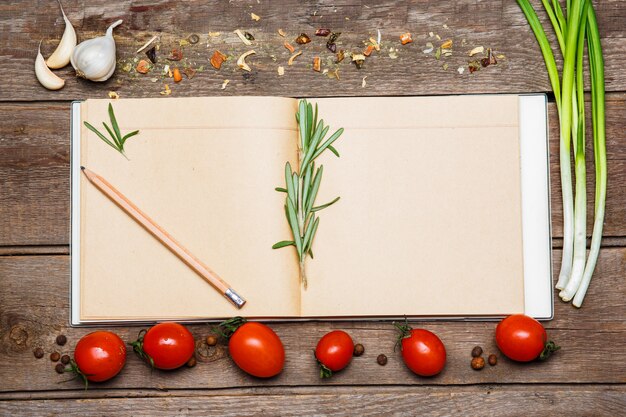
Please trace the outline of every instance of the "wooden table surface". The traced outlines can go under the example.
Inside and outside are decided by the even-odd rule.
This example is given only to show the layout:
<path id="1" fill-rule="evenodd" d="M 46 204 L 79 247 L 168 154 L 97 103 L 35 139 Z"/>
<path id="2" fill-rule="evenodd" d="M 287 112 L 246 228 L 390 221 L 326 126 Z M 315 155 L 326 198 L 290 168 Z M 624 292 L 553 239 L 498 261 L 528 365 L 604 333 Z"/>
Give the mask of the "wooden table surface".
<path id="1" fill-rule="evenodd" d="M 173 97 L 217 95 L 347 96 L 550 92 L 548 77 L 536 42 L 517 4 L 511 0 L 381 0 L 300 2 L 295 0 L 207 1 L 131 0 L 91 1 L 63 0 L 64 8 L 82 40 L 99 35 L 118 17 L 125 22 L 115 30 L 119 63 L 115 76 L 103 84 L 76 79 L 70 67 L 57 71 L 67 82 L 60 92 L 47 91 L 36 82 L 32 65 L 40 39 L 45 57 L 51 53 L 63 30 L 63 21 L 53 0 L 11 1 L 0 3 L 0 306 L 0 415 L 158 415 L 163 414 L 186 415 L 303 415 L 339 413 L 354 415 L 420 414 L 439 415 L 624 415 L 626 407 L 626 150 L 626 2 L 618 0 L 595 1 L 606 60 L 607 140 L 609 178 L 605 236 L 596 272 L 582 310 L 555 299 L 555 319 L 545 324 L 549 334 L 563 348 L 546 363 L 516 364 L 500 356 L 499 365 L 476 372 L 469 367 L 471 348 L 481 344 L 487 353 L 496 352 L 493 323 L 427 322 L 417 324 L 438 333 L 448 349 L 448 365 L 439 376 L 426 379 L 410 374 L 393 348 L 395 335 L 390 322 L 341 322 L 284 323 L 272 325 L 285 344 L 287 355 L 284 373 L 271 380 L 250 378 L 233 365 L 223 344 L 205 353 L 195 368 L 167 372 L 151 371 L 132 354 L 120 376 L 85 391 L 79 381 L 64 382 L 69 376 L 56 374 L 47 354 L 55 350 L 69 354 L 80 337 L 91 330 L 68 328 L 70 190 L 69 185 L 69 119 L 71 99 L 105 98 L 110 90 L 123 97 L 158 97 L 168 83 Z M 155 33 L 161 35 L 161 57 L 193 33 L 200 35 L 199 44 L 184 46 L 184 64 L 199 69 L 194 78 L 175 84 L 156 73 L 141 75 L 132 70 L 136 50 Z M 374 53 L 359 71 L 348 59 L 339 65 L 329 62 L 324 39 L 315 37 L 292 66 L 285 65 L 289 54 L 276 30 L 282 27 L 291 41 L 300 31 L 311 35 L 318 26 L 342 32 L 339 47 L 348 51 L 360 51 L 368 38 L 382 31 L 383 50 Z M 320 380 L 311 351 L 320 335 L 335 328 L 345 329 L 366 348 L 365 354 L 330 380 Z M 550 105 L 550 124 L 554 259 L 558 271 L 562 230 L 556 108 Z M 469 50 L 480 45 L 493 48 L 500 57 L 497 65 L 472 74 L 456 72 L 459 66 L 467 67 Z M 251 73 L 236 69 L 235 58 L 248 49 L 232 32 L 237 27 L 255 34 Z M 445 39 L 454 40 L 453 56 L 438 59 L 422 52 L 428 41 L 438 46 Z M 216 48 L 234 57 L 216 72 L 207 60 Z M 339 69 L 340 80 L 311 70 L 312 56 L 321 55 L 323 68 Z M 135 338 L 138 327 L 114 327 L 125 341 Z M 210 332 L 207 324 L 190 326 L 199 341 Z M 400 46 L 399 34 L 412 31 L 414 43 Z M 385 368 L 375 362 L 380 352 L 390 357 Z M 54 345 L 58 334 L 68 335 L 66 347 Z M 32 355 L 36 347 L 43 348 L 47 356 L 38 360 Z M 277 74 L 279 64 L 287 68 L 284 77 Z M 588 185 L 590 208 L 593 203 L 593 187 Z M 262 18 L 258 21 L 251 20 L 251 11 Z M 222 90 L 225 78 L 231 82 Z"/>

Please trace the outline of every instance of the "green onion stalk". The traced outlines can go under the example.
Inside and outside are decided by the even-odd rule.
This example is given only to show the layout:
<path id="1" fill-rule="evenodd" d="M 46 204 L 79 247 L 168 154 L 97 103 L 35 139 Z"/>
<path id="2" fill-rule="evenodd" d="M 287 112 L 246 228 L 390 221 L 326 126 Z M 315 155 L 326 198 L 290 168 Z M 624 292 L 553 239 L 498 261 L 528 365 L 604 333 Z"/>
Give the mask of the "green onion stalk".
<path id="1" fill-rule="evenodd" d="M 591 0 L 566 0 L 566 15 L 558 0 L 541 0 L 553 27 L 560 51 L 564 59 L 563 70 L 560 78 L 550 43 L 529 0 L 517 0 L 530 25 L 541 49 L 555 97 L 560 123 L 560 166 L 564 216 L 563 249 L 561 268 L 556 288 L 561 290 L 560 295 L 564 301 L 573 300 L 575 307 L 580 307 L 594 271 L 600 247 L 606 197 L 606 159 L 604 121 L 604 82 L 602 52 L 596 18 Z M 594 139 L 594 157 L 596 170 L 595 219 L 590 253 L 586 260 L 586 213 L 585 116 L 583 65 L 585 39 L 588 47 L 592 97 L 592 116 Z M 575 194 L 572 189 L 570 144 L 574 154 Z"/>

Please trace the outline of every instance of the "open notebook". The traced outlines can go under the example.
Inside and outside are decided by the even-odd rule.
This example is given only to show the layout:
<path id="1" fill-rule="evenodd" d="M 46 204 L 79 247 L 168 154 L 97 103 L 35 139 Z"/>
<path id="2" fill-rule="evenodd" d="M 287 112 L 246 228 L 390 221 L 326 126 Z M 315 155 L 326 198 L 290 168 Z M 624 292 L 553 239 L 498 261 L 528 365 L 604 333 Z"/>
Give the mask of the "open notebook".
<path id="1" fill-rule="evenodd" d="M 341 195 L 341 201 L 320 213 L 320 225 L 313 246 L 315 258 L 307 262 L 309 285 L 305 291 L 299 283 L 297 258 L 293 248 L 271 249 L 276 241 L 292 239 L 283 208 L 285 195 L 273 190 L 284 185 L 284 165 L 287 160 L 297 167 L 297 99 L 270 97 L 224 97 L 115 100 L 113 104 L 121 131 L 140 130 L 126 145 L 127 160 L 82 125 L 85 120 L 98 127 L 107 119 L 108 99 L 73 103 L 72 128 L 72 324 L 222 318 L 237 315 L 269 319 L 395 317 L 485 318 L 520 312 L 540 318 L 552 317 L 551 257 L 545 96 L 481 95 L 437 97 L 338 98 L 313 99 L 331 132 L 342 126 L 346 131 L 335 145 L 342 157 L 323 154 L 324 176 L 317 203 L 323 203 Z M 81 164 L 100 174 L 246 298 L 248 303 L 239 311 L 79 174 Z"/>

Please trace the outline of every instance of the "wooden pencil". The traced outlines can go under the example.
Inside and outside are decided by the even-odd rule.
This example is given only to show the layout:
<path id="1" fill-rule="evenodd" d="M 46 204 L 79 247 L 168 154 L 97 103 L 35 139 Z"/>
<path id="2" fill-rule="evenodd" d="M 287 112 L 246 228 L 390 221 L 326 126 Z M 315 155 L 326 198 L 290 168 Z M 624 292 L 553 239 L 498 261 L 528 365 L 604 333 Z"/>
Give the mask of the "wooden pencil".
<path id="1" fill-rule="evenodd" d="M 101 176 L 86 168 L 81 166 L 82 171 L 90 182 L 124 211 L 142 226 L 166 247 L 168 248 L 201 277 L 210 284 L 239 309 L 247 302 L 240 296 L 216 273 L 203 263 L 185 248 L 160 226 L 156 223 L 120 192 Z"/>

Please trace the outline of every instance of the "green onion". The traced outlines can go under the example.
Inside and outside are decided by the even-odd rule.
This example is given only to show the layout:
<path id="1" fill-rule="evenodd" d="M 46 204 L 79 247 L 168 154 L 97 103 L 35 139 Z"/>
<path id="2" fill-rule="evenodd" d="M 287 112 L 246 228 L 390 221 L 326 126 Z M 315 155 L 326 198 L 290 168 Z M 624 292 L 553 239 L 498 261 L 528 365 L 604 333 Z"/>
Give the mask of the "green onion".
<path id="1" fill-rule="evenodd" d="M 606 184 L 607 170 L 606 166 L 604 98 L 604 71 L 598 26 L 591 0 L 567 0 L 564 14 L 559 0 L 541 0 L 553 27 L 560 50 L 564 58 L 562 73 L 560 78 L 550 43 L 529 0 L 517 0 L 540 46 L 554 93 L 560 122 L 560 167 L 563 202 L 563 250 L 560 274 L 556 287 L 561 290 L 560 295 L 565 302 L 574 298 L 573 304 L 577 307 L 581 306 L 597 261 L 601 242 L 606 196 Z M 591 80 L 592 114 L 596 179 L 594 226 L 590 253 L 586 260 L 586 203 L 585 128 L 584 83 L 583 74 L 585 36 L 586 34 Z M 576 182 L 575 201 L 572 188 L 570 144 L 573 144 Z"/>

